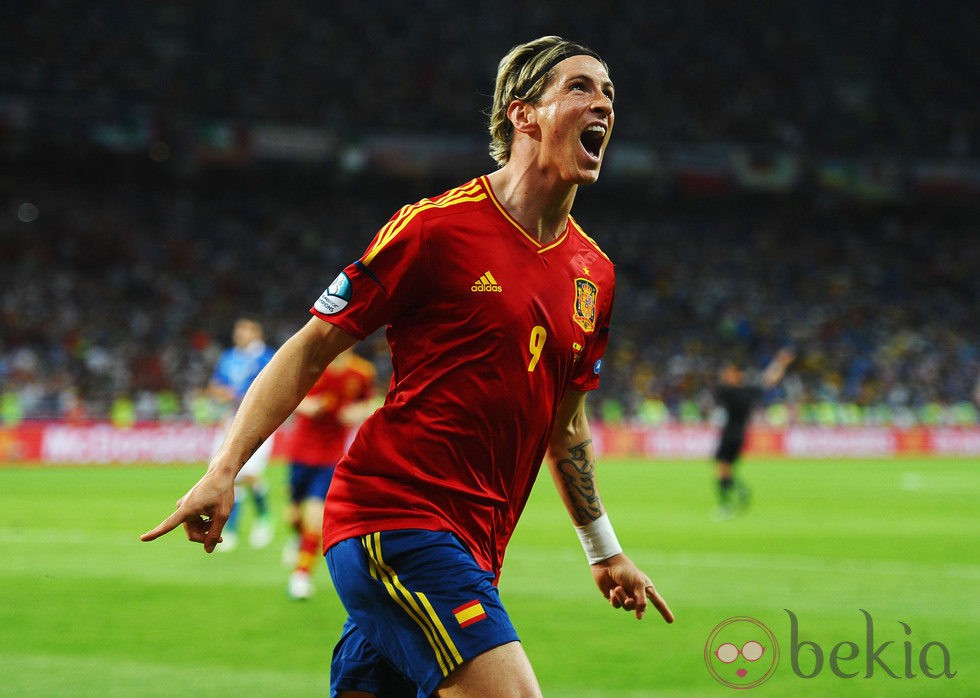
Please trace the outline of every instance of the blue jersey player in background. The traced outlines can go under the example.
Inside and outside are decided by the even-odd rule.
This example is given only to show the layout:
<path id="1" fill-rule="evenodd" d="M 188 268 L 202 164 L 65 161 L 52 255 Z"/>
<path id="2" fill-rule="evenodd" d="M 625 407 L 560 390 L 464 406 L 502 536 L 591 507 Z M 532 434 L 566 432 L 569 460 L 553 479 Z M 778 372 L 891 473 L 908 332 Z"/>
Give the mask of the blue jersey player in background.
<path id="1" fill-rule="evenodd" d="M 248 318 L 239 318 L 235 323 L 233 331 L 233 346 L 221 354 L 208 387 L 209 396 L 224 407 L 223 428 L 218 432 L 213 451 L 217 450 L 224 438 L 235 412 L 249 387 L 274 354 L 274 350 L 265 343 L 262 324 Z M 255 505 L 256 514 L 249 538 L 250 545 L 259 548 L 267 546 L 273 538 L 274 528 L 267 501 L 268 485 L 264 474 L 271 454 L 273 441 L 270 437 L 259 447 L 242 468 L 235 481 L 235 502 L 222 536 L 223 540 L 217 550 L 232 551 L 238 544 L 238 528 L 242 502 L 248 494 Z"/>

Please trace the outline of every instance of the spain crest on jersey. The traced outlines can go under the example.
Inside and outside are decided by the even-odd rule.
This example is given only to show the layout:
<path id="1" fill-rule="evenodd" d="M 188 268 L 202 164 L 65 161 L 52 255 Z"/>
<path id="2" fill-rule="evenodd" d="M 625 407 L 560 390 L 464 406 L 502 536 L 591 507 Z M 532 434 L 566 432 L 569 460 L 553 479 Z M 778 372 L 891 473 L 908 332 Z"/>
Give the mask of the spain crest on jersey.
<path id="1" fill-rule="evenodd" d="M 575 286 L 576 290 L 573 319 L 585 332 L 591 332 L 595 329 L 597 297 L 598 287 L 590 280 L 583 278 L 575 278 Z"/>

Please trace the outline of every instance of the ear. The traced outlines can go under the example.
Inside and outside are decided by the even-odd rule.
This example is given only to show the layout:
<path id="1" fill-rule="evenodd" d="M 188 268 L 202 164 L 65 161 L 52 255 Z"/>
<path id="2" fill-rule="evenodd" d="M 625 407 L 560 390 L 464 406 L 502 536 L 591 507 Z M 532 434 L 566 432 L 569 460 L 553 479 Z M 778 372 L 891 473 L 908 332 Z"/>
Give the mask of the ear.
<path id="1" fill-rule="evenodd" d="M 537 112 L 534 106 L 526 102 L 515 100 L 509 104 L 507 113 L 515 131 L 529 134 L 537 131 Z"/>

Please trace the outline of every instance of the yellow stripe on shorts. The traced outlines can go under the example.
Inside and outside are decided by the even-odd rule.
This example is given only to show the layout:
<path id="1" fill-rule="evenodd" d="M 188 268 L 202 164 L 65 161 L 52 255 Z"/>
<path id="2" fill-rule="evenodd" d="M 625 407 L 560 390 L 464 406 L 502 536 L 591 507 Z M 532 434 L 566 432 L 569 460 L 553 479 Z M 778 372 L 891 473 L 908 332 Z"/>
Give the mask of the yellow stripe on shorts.
<path id="1" fill-rule="evenodd" d="M 389 595 L 409 616 L 419 626 L 433 650 L 443 675 L 446 676 L 461 664 L 463 660 L 451 637 L 424 593 L 411 591 L 402 584 L 396 572 L 384 562 L 380 545 L 380 532 L 362 536 L 361 541 L 370 561 L 370 570 L 373 577 L 382 581 Z"/>

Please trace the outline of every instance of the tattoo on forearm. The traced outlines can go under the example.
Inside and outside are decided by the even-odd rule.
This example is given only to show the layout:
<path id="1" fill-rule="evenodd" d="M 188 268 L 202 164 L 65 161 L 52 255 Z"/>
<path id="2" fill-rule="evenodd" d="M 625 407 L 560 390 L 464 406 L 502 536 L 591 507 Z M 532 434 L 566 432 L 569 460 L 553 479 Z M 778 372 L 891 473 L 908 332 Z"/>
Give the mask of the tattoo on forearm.
<path id="1" fill-rule="evenodd" d="M 599 518 L 602 513 L 602 505 L 597 491 L 595 479 L 595 462 L 588 459 L 587 448 L 591 443 L 590 439 L 568 449 L 568 456 L 558 460 L 557 466 L 560 473 L 565 490 L 569 494 L 574 511 L 573 516 L 576 525 L 584 525 Z"/>

